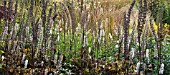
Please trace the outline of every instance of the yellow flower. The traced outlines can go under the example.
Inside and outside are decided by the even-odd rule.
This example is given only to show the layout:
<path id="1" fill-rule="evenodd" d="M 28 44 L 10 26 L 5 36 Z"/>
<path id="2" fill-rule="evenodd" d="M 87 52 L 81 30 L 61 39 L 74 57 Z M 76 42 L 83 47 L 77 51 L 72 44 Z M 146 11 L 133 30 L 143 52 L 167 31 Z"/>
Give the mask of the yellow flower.
<path id="1" fill-rule="evenodd" d="M 155 31 L 158 31 L 158 27 L 154 21 L 153 26 Z"/>

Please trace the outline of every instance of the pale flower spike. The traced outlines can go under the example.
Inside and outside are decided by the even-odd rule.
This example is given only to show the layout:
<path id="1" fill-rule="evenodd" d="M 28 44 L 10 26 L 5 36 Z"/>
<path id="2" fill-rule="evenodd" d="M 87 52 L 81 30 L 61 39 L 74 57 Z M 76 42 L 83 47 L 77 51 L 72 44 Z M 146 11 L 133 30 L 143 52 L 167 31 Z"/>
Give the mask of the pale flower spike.
<path id="1" fill-rule="evenodd" d="M 26 54 L 23 54 L 22 59 L 22 61 L 23 63 L 26 56 Z"/>
<path id="2" fill-rule="evenodd" d="M 149 58 L 149 49 L 146 49 L 146 58 Z"/>
<path id="3" fill-rule="evenodd" d="M 136 71 L 138 74 L 140 67 L 140 61 L 139 61 L 136 66 Z"/>
<path id="4" fill-rule="evenodd" d="M 135 54 L 135 48 L 132 48 L 131 53 L 131 57 L 134 58 Z"/>
<path id="5" fill-rule="evenodd" d="M 0 57 L 2 58 L 2 62 L 5 58 L 4 56 Z"/>
<path id="6" fill-rule="evenodd" d="M 164 64 L 162 63 L 160 67 L 159 74 L 163 74 L 164 70 Z"/>
<path id="7" fill-rule="evenodd" d="M 113 39 L 113 38 L 110 32 L 109 35 L 109 36 L 112 41 Z"/>
<path id="8" fill-rule="evenodd" d="M 28 60 L 25 60 L 24 68 L 27 68 L 28 64 Z"/>

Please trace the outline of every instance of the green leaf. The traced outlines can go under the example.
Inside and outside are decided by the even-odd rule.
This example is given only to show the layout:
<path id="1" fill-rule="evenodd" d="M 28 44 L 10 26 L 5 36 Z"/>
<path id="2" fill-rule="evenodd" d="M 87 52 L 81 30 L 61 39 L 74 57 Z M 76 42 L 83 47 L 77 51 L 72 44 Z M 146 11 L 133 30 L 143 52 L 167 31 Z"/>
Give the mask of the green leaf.
<path id="1" fill-rule="evenodd" d="M 6 53 L 2 50 L 0 50 L 0 54 Z"/>

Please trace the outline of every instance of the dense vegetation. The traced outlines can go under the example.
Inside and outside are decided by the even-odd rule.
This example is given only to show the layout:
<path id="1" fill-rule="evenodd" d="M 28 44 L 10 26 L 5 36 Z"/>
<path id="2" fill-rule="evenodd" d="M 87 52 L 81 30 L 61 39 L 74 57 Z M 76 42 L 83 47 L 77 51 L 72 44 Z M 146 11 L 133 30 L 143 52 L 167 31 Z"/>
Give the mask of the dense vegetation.
<path id="1" fill-rule="evenodd" d="M 136 75 L 134 74 L 143 75 L 169 75 L 170 69 L 170 5 L 170 1 L 166 0 L 98 0 L 33 0 L 4 0 L 0 2 L 1 6 L 0 7 L 0 36 L 0 73 L 4 75 L 48 75 L 51 73 L 54 75 L 112 75 Z"/>

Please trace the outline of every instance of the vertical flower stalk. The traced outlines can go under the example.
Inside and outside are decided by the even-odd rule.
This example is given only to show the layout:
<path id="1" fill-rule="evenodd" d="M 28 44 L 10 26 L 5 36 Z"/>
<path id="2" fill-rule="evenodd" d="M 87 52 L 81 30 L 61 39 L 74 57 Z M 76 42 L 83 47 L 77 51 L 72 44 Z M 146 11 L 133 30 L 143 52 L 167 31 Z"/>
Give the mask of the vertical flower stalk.
<path id="1" fill-rule="evenodd" d="M 64 14 L 63 20 L 64 22 L 64 29 L 63 27 L 64 33 L 64 37 L 63 35 L 64 39 L 64 43 L 63 41 L 64 46 L 64 50 L 66 50 L 66 28 L 67 24 L 66 26 L 67 22 L 67 17 L 65 16 L 67 16 L 65 12 Z M 64 12 L 64 11 L 63 10 L 63 12 Z"/>
<path id="2" fill-rule="evenodd" d="M 127 69 L 127 64 L 128 66 L 127 60 L 129 59 L 128 56 L 128 29 L 129 25 L 127 23 L 127 19 L 126 14 L 125 12 L 124 19 L 124 27 L 123 25 L 124 31 L 124 39 L 123 37 L 124 41 L 124 56 L 125 62 L 124 62 L 126 66 L 125 69 L 125 75 L 127 72 L 126 73 Z"/>
<path id="3" fill-rule="evenodd" d="M 158 41 L 158 37 L 155 30 L 154 29 L 153 24 L 153 20 L 150 19 L 150 26 L 152 33 L 155 38 L 154 38 L 157 43 Z"/>
<path id="4" fill-rule="evenodd" d="M 38 44 L 37 51 L 35 53 L 35 58 L 39 57 L 38 56 L 39 50 L 42 50 L 42 45 L 44 36 L 43 38 L 43 30 L 42 23 L 42 19 L 40 17 L 40 24 L 38 24 L 38 31 L 37 29 L 38 33 L 37 31 Z"/>
<path id="5" fill-rule="evenodd" d="M 147 0 L 144 0 L 143 3 L 144 3 L 143 6 L 143 17 L 142 21 L 143 25 L 145 24 L 145 26 L 142 27 L 146 27 L 145 28 L 143 32 L 142 45 L 141 52 L 142 50 L 143 61 L 144 63 L 144 53 L 146 46 L 145 47 L 146 41 L 145 43 L 146 38 L 145 40 L 146 35 L 145 37 L 147 29 L 146 19 L 147 9 L 148 6 L 147 5 Z"/>
<path id="6" fill-rule="evenodd" d="M 160 65 L 159 74 L 163 74 L 164 70 L 164 64 L 163 63 Z"/>
<path id="7" fill-rule="evenodd" d="M 138 29 L 138 35 L 137 39 L 138 37 L 139 49 L 139 61 L 141 61 L 141 54 L 140 43 L 140 39 L 142 32 L 143 25 L 141 24 L 142 18 L 142 11 L 143 13 L 142 8 L 142 0 L 140 0 L 139 3 L 139 9 L 138 22 L 137 31 Z"/>
<path id="8" fill-rule="evenodd" d="M 87 19 L 84 25 L 85 27 L 85 33 L 86 31 L 84 38 L 84 45 L 82 46 L 86 47 L 88 44 L 88 39 L 87 41 L 88 37 L 88 32 L 89 34 L 90 30 L 88 30 L 88 25 L 90 17 L 90 13 L 86 18 Z M 87 11 L 87 13 L 88 13 L 88 12 Z M 87 14 L 86 13 L 86 15 L 87 15 Z"/>
<path id="9" fill-rule="evenodd" d="M 98 26 L 97 33 L 97 59 L 98 57 L 98 56 L 100 48 L 100 43 L 102 42 L 100 40 L 101 36 L 100 38 L 101 33 L 100 35 L 101 29 L 100 30 L 101 21 L 101 17 L 98 23 L 97 21 L 96 24 Z"/>
<path id="10" fill-rule="evenodd" d="M 8 54 L 7 55 L 8 51 L 7 45 L 8 47 L 7 40 L 7 36 L 5 35 L 8 35 L 8 27 L 7 14 L 6 8 L 8 7 L 6 7 L 7 3 L 6 0 L 3 1 L 4 6 L 3 9 L 4 15 L 4 19 L 5 23 L 4 24 L 4 28 L 2 40 L 4 40 L 5 44 L 4 42 L 5 55 L 6 58 L 8 58 Z M 7 64 L 8 66 L 8 59 L 7 59 L 5 63 L 6 63 L 5 67 L 6 65 L 6 69 L 8 69 Z M 8 74 L 7 70 L 6 73 Z"/>
<path id="11" fill-rule="evenodd" d="M 149 52 L 148 45 L 149 47 L 148 42 L 149 35 L 148 37 L 149 33 L 149 16 L 147 16 L 146 21 L 146 25 L 145 30 L 146 28 L 144 36 L 145 35 L 146 35 L 145 42 L 146 46 L 145 49 L 146 47 L 145 53 L 146 51 L 146 55 L 147 63 L 151 62 L 150 61 L 149 56 Z"/>
<path id="12" fill-rule="evenodd" d="M 84 53 L 84 48 L 86 44 L 85 37 L 85 23 L 87 18 L 86 14 L 87 16 L 86 12 L 88 11 L 85 10 L 83 11 L 82 12 L 80 20 L 81 28 L 82 30 L 81 33 L 82 31 L 81 38 L 82 41 L 81 42 L 82 46 L 81 53 L 80 55 L 82 59 L 83 58 L 85 54 Z"/>
<path id="13" fill-rule="evenodd" d="M 7 18 L 9 18 L 11 21 L 8 21 L 8 39 L 11 39 L 11 36 L 12 36 L 12 25 L 11 25 L 11 22 L 13 20 L 13 15 L 12 14 L 13 1 L 11 0 L 8 1 L 8 11 L 7 11 Z M 8 15 L 11 15 L 11 16 L 8 16 Z M 12 17 L 11 16 L 12 16 Z M 10 19 L 11 18 L 11 19 Z M 8 41 L 9 41 L 9 40 Z"/>
<path id="14" fill-rule="evenodd" d="M 139 46 L 139 59 L 140 63 L 142 58 L 141 57 L 142 55 L 141 48 L 140 44 L 141 45 L 141 37 L 143 30 L 143 29 L 145 22 L 147 10 L 147 1 L 146 0 L 142 1 L 144 0 L 140 0 L 139 3 L 139 10 L 138 23 L 137 29 L 138 31 L 138 37 L 137 35 Z M 138 73 L 139 75 L 140 73 L 140 68 Z M 145 43 L 142 44 L 143 46 L 144 44 Z M 144 5 L 143 6 L 143 4 L 144 4 Z M 141 66 L 140 65 L 140 67 L 141 67 Z"/>
<path id="15" fill-rule="evenodd" d="M 19 24 L 16 24 L 16 21 L 16 20 L 18 16 L 17 9 L 18 11 L 18 0 L 16 0 L 15 4 L 16 2 L 15 7 L 14 18 L 12 22 L 12 28 L 13 30 L 11 38 L 13 41 L 16 36 L 16 34 L 19 28 L 18 27 L 18 25 L 17 28 L 15 28 L 17 27 L 15 26 Z"/>
<path id="16" fill-rule="evenodd" d="M 164 68 L 164 65 L 161 60 L 162 60 L 161 50 L 162 48 L 163 34 L 162 36 L 163 32 L 162 34 L 163 28 L 163 22 L 162 22 L 164 10 L 164 6 L 160 6 L 159 15 L 158 14 L 159 18 L 158 31 L 158 42 L 157 40 L 158 47 L 157 45 L 158 51 L 158 62 L 159 60 L 158 70 L 160 67 L 160 71 L 158 72 L 161 72 L 157 74 L 163 74 L 163 72 L 162 72 Z M 162 63 L 162 64 L 161 65 L 161 63 Z M 163 67 L 162 68 L 162 66 L 163 66 Z"/>
<path id="17" fill-rule="evenodd" d="M 128 74 L 128 68 L 129 64 L 128 66 L 129 62 L 128 64 L 129 56 L 128 42 L 129 44 L 128 40 L 128 36 L 129 30 L 128 32 L 129 27 L 130 19 L 131 12 L 135 4 L 136 0 L 133 0 L 133 1 L 128 11 L 128 12 L 127 16 L 125 12 L 124 18 L 123 22 L 124 21 L 123 29 L 124 27 L 124 54 L 126 67 L 124 68 L 126 69 L 125 74 Z"/>
<path id="18" fill-rule="evenodd" d="M 101 43 L 104 43 L 105 39 L 104 37 L 105 35 L 105 31 L 103 26 L 103 22 L 102 21 L 100 28 L 101 29 L 100 36 Z"/>
<path id="19" fill-rule="evenodd" d="M 12 41 L 11 37 L 12 37 L 13 30 L 12 27 L 13 29 L 12 24 L 13 17 L 12 13 L 13 1 L 11 0 L 8 1 L 8 6 L 6 14 L 7 14 L 6 17 L 7 15 L 8 26 L 7 24 L 8 28 L 7 34 L 8 32 L 7 37 L 7 41 L 6 42 L 8 46 L 7 47 L 8 52 L 6 53 L 11 54 L 12 50 L 11 51 L 12 45 Z M 8 58 L 8 62 L 10 62 L 10 65 L 12 63 L 11 58 L 13 56 L 9 55 L 7 56 L 10 56 L 6 58 Z M 9 17 L 9 15 L 10 15 L 10 16 Z M 10 51 L 9 52 L 9 50 L 10 50 Z M 9 65 L 9 64 L 8 63 L 8 65 Z"/>
<path id="20" fill-rule="evenodd" d="M 71 47 L 70 45 L 70 49 L 71 51 L 73 47 L 74 49 L 76 45 L 74 45 L 75 43 L 75 38 L 76 24 L 77 21 L 76 18 L 75 10 L 74 3 L 73 0 L 70 4 L 69 6 L 68 4 L 68 7 L 70 15 L 71 21 L 70 20 L 71 24 L 70 23 L 71 27 L 71 33 L 72 31 L 71 35 L 72 33 L 70 43 Z"/>
<path id="21" fill-rule="evenodd" d="M 47 20 L 48 20 L 47 23 L 47 25 L 45 26 L 47 26 L 45 34 L 46 36 L 45 35 L 45 40 L 48 41 L 47 44 L 47 48 L 50 48 L 50 44 L 51 42 L 50 37 L 51 39 L 52 30 L 51 29 L 53 25 L 53 21 L 51 17 L 52 13 L 52 8 L 50 8 Z"/>
<path id="22" fill-rule="evenodd" d="M 31 40 L 29 41 L 32 41 L 32 45 L 31 48 L 32 46 L 31 53 L 29 54 L 31 54 L 30 58 L 31 56 L 31 63 L 33 66 L 34 69 L 34 52 L 36 43 L 36 39 L 37 33 L 36 31 L 37 29 L 35 25 L 35 20 L 34 22 L 35 18 L 33 15 L 34 2 L 36 1 L 32 0 L 31 1 L 31 3 L 29 4 L 31 4 L 29 9 L 29 13 L 27 14 L 30 16 L 29 20 L 30 18 L 29 22 L 30 20 L 30 24 L 32 28 L 32 36 L 30 36 Z M 30 35 L 29 32 L 28 34 Z M 36 11 L 36 13 L 37 13 L 37 12 Z"/>
<path id="23" fill-rule="evenodd" d="M 27 68 L 28 64 L 28 60 L 25 60 L 24 67 L 25 68 Z"/>
<path id="24" fill-rule="evenodd" d="M 132 44 L 134 40 L 133 41 L 134 38 L 136 25 L 134 21 L 133 26 L 130 39 L 128 40 L 130 40 L 129 45 L 129 52 L 131 48 L 131 46 Z"/>
<path id="25" fill-rule="evenodd" d="M 21 61 L 23 63 L 25 59 L 26 55 L 27 54 L 23 53 Z"/>
<path id="26" fill-rule="evenodd" d="M 146 49 L 146 57 L 149 64 L 149 49 Z"/>
<path id="27" fill-rule="evenodd" d="M 56 65 L 57 59 L 56 51 L 55 46 L 55 42 L 56 38 L 55 35 L 57 31 L 56 30 L 55 25 L 54 27 L 54 22 L 57 16 L 56 11 L 56 3 L 54 3 L 54 15 L 51 20 L 50 23 L 52 24 L 51 27 L 51 31 L 49 32 L 53 32 L 51 34 L 51 53 L 50 51 L 51 56 L 50 59 L 54 60 L 53 63 L 54 61 L 54 65 Z"/>
<path id="28" fill-rule="evenodd" d="M 42 55 L 39 56 L 42 58 L 43 61 L 44 57 L 43 56 L 45 55 L 46 49 L 46 45 L 47 41 L 45 37 L 46 37 L 46 8 L 47 10 L 46 2 L 47 4 L 46 0 L 42 0 L 42 9 L 41 16 L 42 20 L 43 34 L 43 38 L 44 36 L 43 41 L 44 45 L 43 43 L 44 46 L 42 51 L 41 52 Z"/>
<path id="29" fill-rule="evenodd" d="M 129 28 L 130 18 L 131 12 L 135 4 L 136 0 L 133 0 L 133 1 L 128 11 L 127 18 L 125 13 L 124 18 L 124 27 L 123 25 L 124 31 L 124 49 L 125 53 L 124 51 L 125 54 L 125 59 L 129 59 L 128 58 L 126 55 L 129 54 L 128 45 L 128 32 L 129 34 L 128 30 Z"/>
<path id="30" fill-rule="evenodd" d="M 141 62 L 139 61 L 136 66 L 136 70 L 135 71 L 140 74 L 139 71 L 140 73 L 140 66 Z"/>
<path id="31" fill-rule="evenodd" d="M 131 61 L 135 56 L 136 49 L 135 48 L 131 48 L 131 53 L 130 51 L 131 55 Z"/>
<path id="32" fill-rule="evenodd" d="M 45 34 L 45 39 L 47 42 L 46 41 L 47 49 L 51 50 L 50 51 L 50 57 L 49 55 L 50 59 L 49 65 L 51 70 L 51 63 L 50 62 L 52 61 L 52 57 L 53 53 L 52 55 L 53 51 L 54 53 L 53 49 L 49 48 L 51 47 L 51 41 L 52 43 L 51 38 L 52 31 L 51 33 L 51 28 L 53 25 L 53 21 L 51 17 L 53 9 L 51 8 L 50 7 L 49 12 L 47 20 L 47 23 L 46 28 L 47 26 Z M 45 52 L 46 52 L 46 51 L 45 50 Z M 47 54 L 47 56 L 48 56 L 48 55 Z"/>
<path id="33" fill-rule="evenodd" d="M 120 60 L 121 49 L 122 47 L 121 46 L 123 45 L 121 45 L 123 41 L 123 36 L 121 30 L 122 32 L 122 30 L 121 26 L 118 26 L 118 39 L 117 43 L 118 47 L 118 60 Z"/>
<path id="34" fill-rule="evenodd" d="M 17 9 L 18 11 L 18 0 L 16 0 L 15 9 L 15 13 L 14 11 L 15 15 L 14 13 L 14 19 L 12 23 L 13 29 L 13 33 L 11 39 L 14 40 L 16 36 L 17 31 L 18 33 L 19 27 L 19 26 L 16 22 L 16 20 L 18 16 Z M 13 43 L 14 43 L 14 42 L 13 41 Z"/>
<path id="35" fill-rule="evenodd" d="M 24 19 L 25 13 L 23 13 L 24 3 L 25 5 L 25 0 L 21 2 L 21 9 L 19 10 L 21 15 L 23 16 L 20 16 L 19 20 L 20 18 L 20 24 L 19 28 L 20 26 L 18 38 L 19 41 L 23 41 L 24 39 L 23 35 L 26 33 L 24 33 L 25 27 L 23 26 L 24 22 Z"/>

